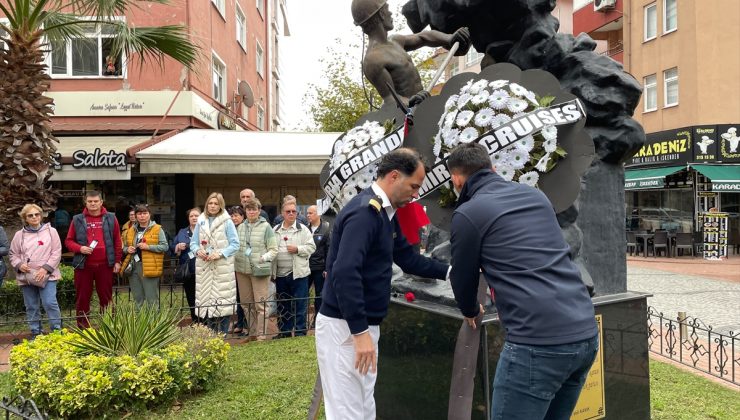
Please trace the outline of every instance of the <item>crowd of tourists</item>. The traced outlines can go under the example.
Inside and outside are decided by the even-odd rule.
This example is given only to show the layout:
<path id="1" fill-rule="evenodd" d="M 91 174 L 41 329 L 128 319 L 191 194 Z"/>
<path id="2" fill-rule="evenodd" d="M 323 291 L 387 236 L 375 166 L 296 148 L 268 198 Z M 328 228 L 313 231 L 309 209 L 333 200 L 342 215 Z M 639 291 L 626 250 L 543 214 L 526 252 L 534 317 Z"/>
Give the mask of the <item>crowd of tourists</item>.
<path id="1" fill-rule="evenodd" d="M 26 204 L 19 213 L 23 226 L 9 242 L 5 230 L 0 226 L 0 284 L 10 270 L 23 295 L 27 321 L 33 338 L 42 333 L 41 307 L 48 318 L 50 331 L 62 329 L 62 317 L 56 294 L 57 281 L 61 280 L 60 266 L 64 246 L 72 254 L 71 265 L 74 271 L 76 321 L 79 328 L 89 327 L 90 306 L 93 290 L 97 294 L 101 312 L 112 303 L 114 277 L 119 276 L 129 285 L 131 297 L 137 307 L 148 305 L 159 307 L 161 281 L 167 256 L 177 259 L 174 277 L 183 287 L 192 322 L 205 324 L 218 333 L 244 335 L 261 341 L 271 337 L 268 319 L 272 301 L 277 311 L 277 338 L 307 335 L 310 288 L 314 286 L 314 311 L 318 313 L 325 272 L 326 256 L 330 243 L 329 224 L 321 219 L 315 206 L 310 206 L 305 217 L 299 214 L 297 199 L 291 195 L 283 197 L 278 217 L 272 223 L 251 189 L 240 192 L 240 204 L 227 208 L 222 193 L 214 192 L 208 196 L 202 209 L 196 206 L 187 211 L 187 223 L 171 241 L 161 225 L 155 222 L 147 204 L 137 204 L 130 209 L 128 221 L 120 225 L 114 214 L 106 210 L 101 193 L 97 191 L 86 191 L 83 211 L 73 217 L 63 242 L 55 228 L 44 222 L 44 211 L 36 204 Z M 6 267 L 4 258 L 7 254 L 9 263 Z"/>

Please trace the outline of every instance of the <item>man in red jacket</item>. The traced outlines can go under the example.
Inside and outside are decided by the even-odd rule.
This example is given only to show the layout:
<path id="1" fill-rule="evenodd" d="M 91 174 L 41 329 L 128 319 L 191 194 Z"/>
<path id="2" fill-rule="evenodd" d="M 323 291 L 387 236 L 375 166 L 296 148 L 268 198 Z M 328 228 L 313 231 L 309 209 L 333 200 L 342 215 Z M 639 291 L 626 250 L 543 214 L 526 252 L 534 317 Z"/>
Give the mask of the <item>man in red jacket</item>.
<path id="1" fill-rule="evenodd" d="M 101 195 L 98 191 L 88 191 L 85 196 L 85 208 L 82 213 L 74 216 L 65 241 L 66 248 L 75 253 L 73 264 L 75 271 L 76 305 L 77 321 L 78 327 L 83 328 L 89 327 L 88 317 L 90 309 L 90 300 L 95 286 L 102 311 L 109 304 L 112 298 L 113 273 L 119 271 L 122 254 L 120 227 L 114 214 L 108 212 L 103 206 L 103 201 Z"/>

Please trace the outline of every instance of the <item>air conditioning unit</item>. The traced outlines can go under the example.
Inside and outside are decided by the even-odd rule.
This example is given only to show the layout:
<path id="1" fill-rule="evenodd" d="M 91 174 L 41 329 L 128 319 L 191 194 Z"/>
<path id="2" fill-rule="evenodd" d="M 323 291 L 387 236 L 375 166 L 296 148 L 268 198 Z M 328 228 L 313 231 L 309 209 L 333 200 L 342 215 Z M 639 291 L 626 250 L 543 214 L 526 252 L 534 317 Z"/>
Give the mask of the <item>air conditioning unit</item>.
<path id="1" fill-rule="evenodd" d="M 616 0 L 594 0 L 594 11 L 603 11 L 607 10 L 612 9 L 614 8 L 616 4 Z"/>

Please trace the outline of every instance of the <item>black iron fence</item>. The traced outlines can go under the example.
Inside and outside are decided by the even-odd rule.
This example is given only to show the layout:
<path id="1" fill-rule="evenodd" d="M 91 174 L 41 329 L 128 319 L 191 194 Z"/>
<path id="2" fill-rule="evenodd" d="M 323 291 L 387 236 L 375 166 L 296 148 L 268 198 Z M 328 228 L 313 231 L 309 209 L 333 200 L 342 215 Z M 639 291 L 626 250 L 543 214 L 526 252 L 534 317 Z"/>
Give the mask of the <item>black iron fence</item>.
<path id="1" fill-rule="evenodd" d="M 19 417 L 25 420 L 45 420 L 49 418 L 49 416 L 38 408 L 33 400 L 25 398 L 21 396 L 16 396 L 12 398 L 8 397 L 3 397 L 0 401 L 0 410 L 4 411 L 6 420 L 12 417 Z"/>
<path id="2" fill-rule="evenodd" d="M 740 332 L 729 331 L 725 333 L 716 331 L 709 325 L 697 318 L 689 316 L 678 316 L 674 318 L 667 316 L 648 306 L 648 342 L 650 351 L 682 364 L 736 385 L 740 385 Z"/>

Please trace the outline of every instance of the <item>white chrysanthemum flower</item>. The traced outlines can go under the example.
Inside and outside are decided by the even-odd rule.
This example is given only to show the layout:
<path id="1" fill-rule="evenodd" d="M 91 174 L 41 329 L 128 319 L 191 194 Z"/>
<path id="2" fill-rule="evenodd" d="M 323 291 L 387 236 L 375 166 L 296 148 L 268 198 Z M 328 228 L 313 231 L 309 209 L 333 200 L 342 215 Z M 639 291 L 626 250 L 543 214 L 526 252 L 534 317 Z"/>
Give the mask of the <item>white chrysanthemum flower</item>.
<path id="1" fill-rule="evenodd" d="M 509 93 L 502 89 L 500 89 L 492 92 L 489 98 L 489 104 L 493 109 L 500 110 L 506 108 L 510 97 Z"/>
<path id="2" fill-rule="evenodd" d="M 495 171 L 505 180 L 508 181 L 512 181 L 513 177 L 514 177 L 515 171 L 514 169 L 507 165 L 500 165 L 495 167 Z"/>
<path id="3" fill-rule="evenodd" d="M 529 92 L 530 91 L 516 83 L 510 83 L 509 85 L 509 89 L 510 89 L 512 93 L 518 96 L 523 96 Z"/>
<path id="4" fill-rule="evenodd" d="M 369 132 L 372 141 L 375 141 L 385 136 L 385 128 L 381 126 L 375 126 L 377 127 L 372 127 Z"/>
<path id="5" fill-rule="evenodd" d="M 357 138 L 355 141 L 355 146 L 356 148 L 360 148 L 366 145 L 367 145 L 370 140 L 370 136 L 367 131 L 362 131 L 357 133 Z"/>
<path id="6" fill-rule="evenodd" d="M 436 134 L 438 135 L 435 135 L 433 148 L 433 152 L 434 156 L 439 156 L 441 152 L 442 139 L 440 133 Z"/>
<path id="7" fill-rule="evenodd" d="M 505 152 L 499 151 L 490 155 L 490 158 L 493 166 L 497 166 L 502 164 L 506 162 L 506 158 L 507 156 Z"/>
<path id="8" fill-rule="evenodd" d="M 459 138 L 460 130 L 455 128 L 452 128 L 442 133 L 442 137 L 446 146 L 451 147 L 457 144 L 458 138 Z"/>
<path id="9" fill-rule="evenodd" d="M 344 145 L 344 142 L 340 140 L 337 140 L 334 145 L 333 148 L 333 154 L 335 154 L 339 153 L 342 149 Z"/>
<path id="10" fill-rule="evenodd" d="M 460 93 L 462 94 L 469 93 L 470 89 L 471 88 L 473 84 L 473 80 L 471 79 L 461 88 Z"/>
<path id="11" fill-rule="evenodd" d="M 472 97 L 473 96 L 468 93 L 465 93 L 461 94 L 457 101 L 458 109 L 463 109 L 464 106 L 468 104 L 472 98 Z"/>
<path id="12" fill-rule="evenodd" d="M 507 107 L 508 110 L 514 113 L 517 113 L 522 112 L 527 109 L 528 105 L 528 103 L 524 100 L 517 98 L 513 98 L 513 97 L 508 100 Z"/>
<path id="13" fill-rule="evenodd" d="M 534 93 L 530 91 L 527 91 L 523 96 L 528 100 L 535 106 L 539 107 L 539 104 Z"/>
<path id="14" fill-rule="evenodd" d="M 515 147 L 511 150 L 507 151 L 509 158 L 509 162 L 512 168 L 517 170 L 522 169 L 529 160 L 529 153 L 526 151 Z"/>
<path id="15" fill-rule="evenodd" d="M 534 168 L 538 171 L 543 172 L 543 173 L 547 171 L 547 167 L 550 159 L 550 153 L 546 153 L 542 158 L 540 158 Z"/>
<path id="16" fill-rule="evenodd" d="M 445 118 L 444 128 L 451 128 L 455 122 L 458 113 L 457 109 L 449 112 Z"/>
<path id="17" fill-rule="evenodd" d="M 528 152 L 532 151 L 535 145 L 535 141 L 533 137 L 529 135 L 519 140 L 516 144 L 515 142 L 516 147 L 525 151 Z"/>
<path id="18" fill-rule="evenodd" d="M 543 147 L 547 153 L 554 153 L 557 148 L 557 144 L 556 140 L 545 140 L 543 143 Z"/>
<path id="19" fill-rule="evenodd" d="M 345 141 L 343 146 L 342 149 L 342 153 L 346 155 L 350 154 L 351 152 L 354 148 L 354 141 L 352 140 L 347 140 L 349 141 Z"/>
<path id="20" fill-rule="evenodd" d="M 492 89 L 499 89 L 509 84 L 509 81 L 507 80 L 497 80 L 490 82 L 489 85 Z"/>
<path id="21" fill-rule="evenodd" d="M 487 90 L 482 90 L 472 98 L 471 101 L 474 105 L 481 105 L 487 102 L 488 98 L 489 98 L 489 94 Z"/>
<path id="22" fill-rule="evenodd" d="M 546 125 L 542 128 L 541 133 L 542 135 L 545 140 L 556 140 L 557 136 L 557 127 L 553 125 Z"/>
<path id="23" fill-rule="evenodd" d="M 468 143 L 474 140 L 479 137 L 480 134 L 476 128 L 472 127 L 466 127 L 461 133 L 459 137 L 460 142 L 464 143 Z"/>
<path id="24" fill-rule="evenodd" d="M 474 119 L 474 123 L 479 127 L 485 127 L 489 126 L 494 116 L 494 111 L 490 108 L 484 108 L 477 112 Z"/>
<path id="25" fill-rule="evenodd" d="M 491 125 L 493 128 L 497 128 L 511 121 L 511 117 L 505 114 L 498 114 L 493 117 L 491 121 Z"/>
<path id="26" fill-rule="evenodd" d="M 377 122 L 375 121 L 365 121 L 367 122 L 363 123 L 362 128 L 366 130 L 369 130 L 373 125 L 377 125 Z"/>
<path id="27" fill-rule="evenodd" d="M 455 108 L 456 108 L 458 99 L 459 99 L 459 95 L 456 94 L 451 96 L 447 99 L 445 106 L 445 111 L 449 111 Z"/>
<path id="28" fill-rule="evenodd" d="M 520 175 L 518 179 L 518 182 L 522 184 L 529 185 L 529 186 L 536 187 L 537 183 L 539 179 L 539 174 L 535 171 L 529 171 Z"/>
<path id="29" fill-rule="evenodd" d="M 467 126 L 469 122 L 470 122 L 474 115 L 474 112 L 469 110 L 459 111 L 456 121 L 457 126 L 461 128 Z"/>
<path id="30" fill-rule="evenodd" d="M 480 79 L 472 85 L 469 92 L 471 95 L 475 95 L 479 94 L 481 90 L 486 88 L 488 84 L 488 81 L 484 79 Z"/>

